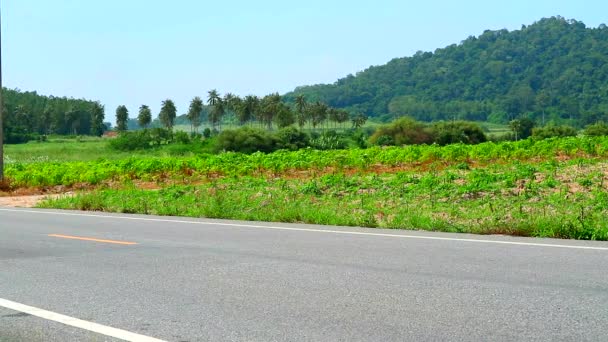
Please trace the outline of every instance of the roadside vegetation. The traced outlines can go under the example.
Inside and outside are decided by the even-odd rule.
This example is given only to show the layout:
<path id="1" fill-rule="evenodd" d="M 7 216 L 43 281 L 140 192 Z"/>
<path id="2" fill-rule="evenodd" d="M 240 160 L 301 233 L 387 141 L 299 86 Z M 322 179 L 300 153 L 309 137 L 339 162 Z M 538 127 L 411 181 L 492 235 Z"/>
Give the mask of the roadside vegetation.
<path id="1" fill-rule="evenodd" d="M 604 219 L 608 213 L 608 162 L 608 137 L 570 137 L 470 144 L 385 146 L 321 150 L 298 144 L 306 141 L 296 129 L 280 143 L 291 140 L 294 146 L 269 153 L 217 152 L 215 146 L 220 143 L 219 135 L 200 154 L 191 151 L 204 142 L 174 143 L 135 152 L 140 154 L 126 158 L 71 161 L 53 161 L 37 160 L 8 163 L 6 172 L 10 183 L 4 185 L 4 192 L 27 188 L 45 192 L 75 191 L 74 195 L 46 201 L 40 207 L 132 213 L 343 225 L 545 237 L 608 240 L 608 225 Z M 172 146 L 190 146 L 189 156 L 163 155 Z M 103 144 L 111 151 L 107 141 L 88 141 L 76 146 Z"/>

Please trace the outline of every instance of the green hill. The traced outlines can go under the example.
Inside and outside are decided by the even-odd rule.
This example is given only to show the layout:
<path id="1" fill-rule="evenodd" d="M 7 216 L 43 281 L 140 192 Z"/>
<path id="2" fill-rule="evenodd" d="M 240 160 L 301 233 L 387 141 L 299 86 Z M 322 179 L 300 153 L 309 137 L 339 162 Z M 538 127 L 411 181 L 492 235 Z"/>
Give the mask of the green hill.
<path id="1" fill-rule="evenodd" d="M 284 97 L 292 102 L 297 94 L 304 94 L 309 101 L 321 100 L 332 106 L 387 119 L 407 115 L 424 121 L 458 119 L 504 123 L 521 116 L 527 116 L 539 122 L 569 123 L 578 126 L 601 120 L 608 120 L 608 27 L 602 24 L 597 28 L 587 28 L 584 23 L 553 16 L 517 30 L 486 31 L 478 37 L 470 37 L 462 42 L 431 52 L 419 52 L 411 57 L 394 59 L 385 65 L 371 67 L 366 70 L 339 80 L 333 84 L 299 87 Z"/>

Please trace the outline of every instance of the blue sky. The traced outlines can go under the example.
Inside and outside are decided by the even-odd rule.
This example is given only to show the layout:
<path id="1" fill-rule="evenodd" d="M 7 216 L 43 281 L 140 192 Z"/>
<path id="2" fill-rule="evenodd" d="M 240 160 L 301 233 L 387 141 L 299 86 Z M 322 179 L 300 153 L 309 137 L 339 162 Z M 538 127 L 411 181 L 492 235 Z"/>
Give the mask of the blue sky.
<path id="1" fill-rule="evenodd" d="M 560 0 L 462 1 L 406 1 L 380 0 L 374 1 L 312 0 L 295 2 L 272 0 L 247 1 L 243 0 L 203 1 L 197 0 L 2 0 L 3 60 L 5 87 L 35 90 L 42 94 L 94 99 L 106 104 L 106 117 L 113 122 L 115 107 L 125 103 L 134 117 L 140 104 L 149 104 L 156 113 L 163 98 L 173 98 L 183 114 L 191 98 L 216 87 L 220 92 L 263 95 L 272 92 L 284 93 L 300 85 L 333 82 L 339 78 L 374 65 L 383 64 L 395 57 L 409 56 L 419 50 L 431 51 L 482 33 L 486 29 L 517 29 L 544 17 L 559 15 L 580 20 L 593 27 L 606 22 L 607 0 L 565 1 Z"/>

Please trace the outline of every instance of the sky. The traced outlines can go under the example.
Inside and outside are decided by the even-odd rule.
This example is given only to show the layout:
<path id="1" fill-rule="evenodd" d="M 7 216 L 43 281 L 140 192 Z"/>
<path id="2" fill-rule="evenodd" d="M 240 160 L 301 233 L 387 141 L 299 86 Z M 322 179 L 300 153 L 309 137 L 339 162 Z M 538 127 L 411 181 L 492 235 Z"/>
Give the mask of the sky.
<path id="1" fill-rule="evenodd" d="M 524 0 L 496 1 L 484 0 L 439 1 L 375 0 L 310 0 L 297 2 L 281 0 L 222 0 L 218 1 L 178 0 L 0 0 L 2 11 L 2 38 L 3 78 L 5 87 L 36 91 L 41 94 L 99 100 L 106 108 L 106 121 L 114 121 L 115 107 L 125 104 L 134 118 L 140 105 L 150 105 L 156 116 L 162 100 L 170 98 L 176 102 L 180 114 L 185 113 L 193 96 L 205 97 L 210 89 L 242 95 L 254 94 L 262 96 L 274 92 L 284 93 L 302 85 L 330 83 L 371 66 L 383 64 L 397 57 L 411 56 L 417 51 L 432 51 L 480 34 L 487 29 L 517 29 L 543 18 L 557 15 L 582 21 L 591 28 L 607 22 L 608 0 Z"/>

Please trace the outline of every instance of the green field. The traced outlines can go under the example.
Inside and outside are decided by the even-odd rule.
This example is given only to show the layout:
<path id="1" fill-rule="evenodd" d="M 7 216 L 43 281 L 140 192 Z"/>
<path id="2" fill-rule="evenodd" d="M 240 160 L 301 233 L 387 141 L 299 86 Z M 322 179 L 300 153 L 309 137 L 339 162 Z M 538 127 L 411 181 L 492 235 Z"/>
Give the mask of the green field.
<path id="1" fill-rule="evenodd" d="M 608 137 L 572 138 L 482 144 L 478 145 L 416 146 L 320 151 L 310 149 L 246 155 L 237 153 L 197 154 L 179 157 L 166 156 L 167 151 L 155 150 L 152 155 L 134 154 L 117 155 L 105 150 L 103 141 L 66 144 L 64 154 L 49 154 L 67 161 L 34 160 L 45 151 L 49 153 L 61 143 L 33 144 L 9 147 L 21 162 L 8 163 L 6 170 L 12 189 L 29 188 L 51 191 L 58 186 L 62 191 L 80 189 L 76 195 L 43 202 L 41 207 L 166 215 L 376 227 L 563 238 L 608 240 L 608 181 Z M 91 153 L 96 149 L 112 155 L 106 158 L 73 158 L 72 154 Z"/>
<path id="2" fill-rule="evenodd" d="M 55 139 L 48 142 L 30 142 L 26 144 L 10 145 L 5 145 L 5 162 L 8 164 L 51 162 L 90 161 L 102 159 L 107 160 L 117 160 L 135 157 L 164 157 L 190 155 L 194 155 L 195 151 L 185 151 L 180 145 L 164 146 L 151 150 L 142 151 L 124 152 L 114 150 L 109 147 L 107 140 L 100 138 L 88 138 L 82 141 L 78 141 L 75 139 Z"/>

